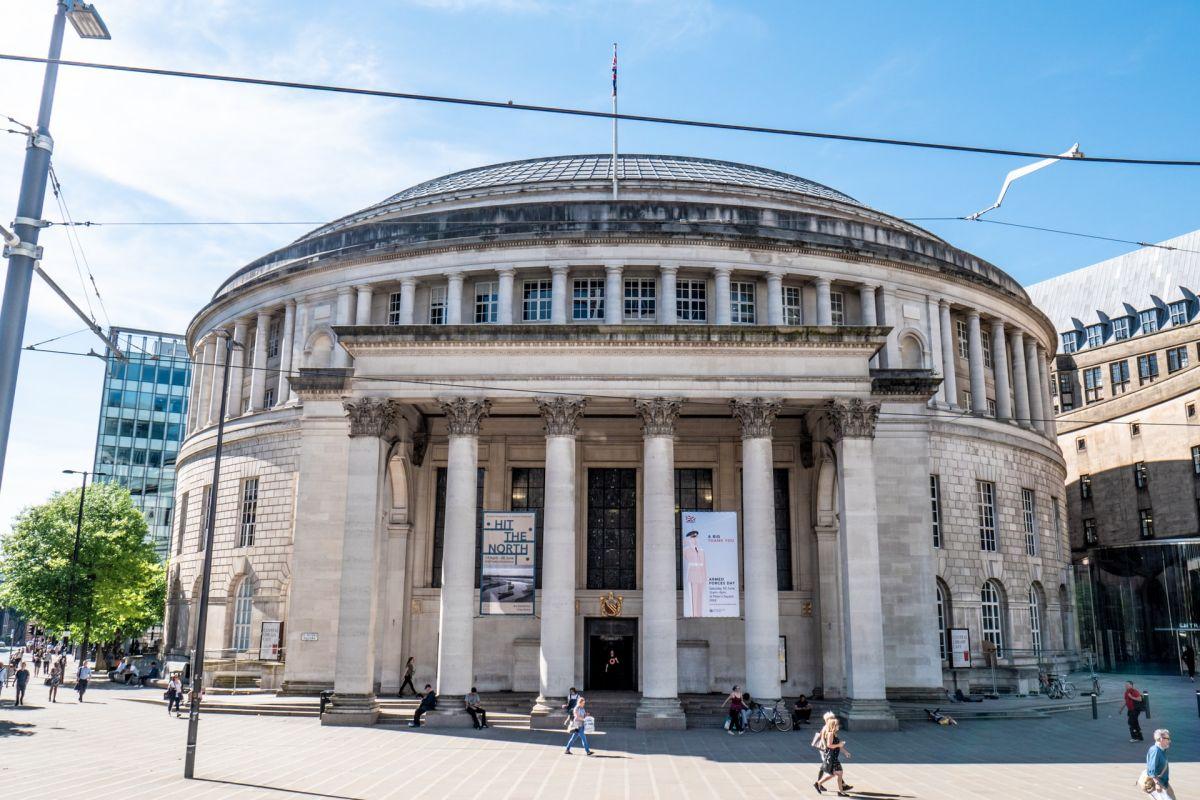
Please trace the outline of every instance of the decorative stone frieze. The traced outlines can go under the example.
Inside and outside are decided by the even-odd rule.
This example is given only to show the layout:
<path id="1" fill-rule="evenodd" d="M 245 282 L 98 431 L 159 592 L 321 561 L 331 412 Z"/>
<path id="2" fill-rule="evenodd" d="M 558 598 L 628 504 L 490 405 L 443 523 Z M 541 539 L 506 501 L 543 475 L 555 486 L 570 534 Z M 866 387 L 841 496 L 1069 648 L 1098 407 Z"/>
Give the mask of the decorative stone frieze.
<path id="1" fill-rule="evenodd" d="M 586 398 L 556 397 L 540 397 L 534 398 L 543 417 L 547 436 L 574 436 L 577 431 L 578 420 L 586 405 Z"/>
<path id="2" fill-rule="evenodd" d="M 634 400 L 635 407 L 641 419 L 643 436 L 650 437 L 673 436 L 675 424 L 682 405 L 682 400 L 677 398 L 658 397 L 654 398 Z"/>
<path id="3" fill-rule="evenodd" d="M 833 400 L 826 406 L 825 416 L 830 425 L 835 440 L 846 438 L 873 438 L 881 404 L 865 401 L 860 398 L 852 398 L 848 400 Z"/>
<path id="4" fill-rule="evenodd" d="M 741 426 L 741 434 L 743 439 L 763 438 L 771 438 L 773 434 L 773 427 L 774 421 L 781 408 L 782 400 L 756 397 L 754 398 L 735 398 L 730 401 L 731 413 L 739 422 Z"/>
<path id="5" fill-rule="evenodd" d="M 482 419 L 488 414 L 491 404 L 490 400 L 483 398 L 456 397 L 440 401 L 440 405 L 447 418 L 448 429 L 449 435 L 478 436 Z"/>
<path id="6" fill-rule="evenodd" d="M 344 401 L 343 405 L 347 412 L 350 424 L 350 437 L 364 436 L 386 437 L 392 430 L 400 415 L 400 406 L 396 401 L 370 397 Z"/>

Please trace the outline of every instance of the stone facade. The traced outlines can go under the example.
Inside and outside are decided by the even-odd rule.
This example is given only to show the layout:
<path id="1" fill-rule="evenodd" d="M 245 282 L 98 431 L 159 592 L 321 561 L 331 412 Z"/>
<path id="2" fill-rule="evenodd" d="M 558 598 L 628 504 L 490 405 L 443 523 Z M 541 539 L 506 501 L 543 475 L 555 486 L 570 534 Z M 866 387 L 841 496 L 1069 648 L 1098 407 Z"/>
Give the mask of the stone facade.
<path id="1" fill-rule="evenodd" d="M 1053 332 L 1009 276 L 918 229 L 801 178 L 725 164 L 733 182 L 713 182 L 713 162 L 662 158 L 676 176 L 623 180 L 621 204 L 609 207 L 606 181 L 547 176 L 514 191 L 510 171 L 490 168 L 400 196 L 320 230 L 238 271 L 188 329 L 197 364 L 190 430 L 179 459 L 180 552 L 171 564 L 170 643 L 186 652 L 204 552 L 197 546 L 222 388 L 214 335 L 225 328 L 248 340 L 235 357 L 217 516 L 208 650 L 240 650 L 286 691 L 335 690 L 331 724 L 372 721 L 375 693 L 397 691 L 406 657 L 414 657 L 417 678 L 452 696 L 470 687 L 538 693 L 534 717 L 555 706 L 570 684 L 592 691 L 600 682 L 588 658 L 595 640 L 633 647 L 627 687 L 641 693 L 640 727 L 680 727 L 679 694 L 746 686 L 761 699 L 812 692 L 843 699 L 852 726 L 893 727 L 887 698 L 938 696 L 952 679 L 939 652 L 938 581 L 948 591 L 946 625 L 967 626 L 978 648 L 980 588 L 993 579 L 1005 593 L 1003 682 L 1015 689 L 1037 659 L 1025 628 L 1031 584 L 1046 592 L 1042 647 L 1072 648 L 1073 634 L 1054 614 L 1067 557 L 1057 543 L 1051 504 L 1061 502 L 1062 460 L 1033 406 L 1045 395 L 1044 357 Z M 675 506 L 685 474 L 695 493 L 683 501 L 740 514 L 741 618 L 684 619 L 675 573 Z M 536 488 L 545 553 L 538 616 L 504 618 L 478 615 L 475 509 L 519 508 Z M 980 553 L 976 479 L 995 483 L 997 551 Z M 257 659 L 261 621 L 285 622 L 284 666 Z M 1022 487 L 1035 491 L 1038 532 L 1036 556 L 1025 553 Z M 936 547 L 929 476 L 943 481 Z M 661 217 L 662 203 L 689 210 L 681 222 Z M 616 501 L 602 498 L 601 479 L 621 484 Z M 600 608 L 611 591 L 620 609 L 614 617 Z M 608 552 L 614 577 L 593 563 Z M 601 519 L 617 520 L 610 544 Z"/>

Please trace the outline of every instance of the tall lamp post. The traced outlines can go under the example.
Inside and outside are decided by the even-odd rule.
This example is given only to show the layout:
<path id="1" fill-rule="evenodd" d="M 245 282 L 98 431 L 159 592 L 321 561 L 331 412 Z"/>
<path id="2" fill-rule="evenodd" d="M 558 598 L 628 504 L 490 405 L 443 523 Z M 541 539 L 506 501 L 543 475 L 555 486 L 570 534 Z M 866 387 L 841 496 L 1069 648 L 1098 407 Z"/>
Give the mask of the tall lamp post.
<path id="1" fill-rule="evenodd" d="M 76 528 L 71 563 L 65 626 L 69 630 L 72 621 L 74 608 L 76 572 L 81 544 L 81 536 L 88 476 L 98 476 L 104 473 L 65 469 L 62 474 L 81 475 L 82 479 L 80 500 L 78 508 Z M 81 652 L 81 660 L 85 657 L 85 653 Z"/>
<path id="2" fill-rule="evenodd" d="M 48 58 L 45 69 L 36 129 L 29 133 L 13 231 L 19 241 L 4 248 L 4 254 L 8 259 L 7 277 L 0 312 L 0 482 L 2 480 L 32 278 L 36 262 L 40 260 L 42 248 L 37 245 L 40 229 L 48 224 L 41 219 L 53 144 L 49 128 L 65 25 L 68 17 L 80 37 L 86 39 L 111 39 L 109 32 L 94 6 L 77 0 L 59 0 L 52 27 Z"/>
<path id="3" fill-rule="evenodd" d="M 185 761 L 185 778 L 190 779 L 194 778 L 195 755 L 197 740 L 200 704 L 203 682 L 203 666 L 213 553 L 213 542 L 228 396 L 228 388 L 233 350 L 243 348 L 242 343 L 234 341 L 229 331 L 223 330 L 216 333 L 223 342 L 225 350 L 212 478 L 206 513 L 206 526 L 202 534 L 205 543 L 200 602 L 197 617 L 197 632 L 192 667 L 189 715 Z"/>

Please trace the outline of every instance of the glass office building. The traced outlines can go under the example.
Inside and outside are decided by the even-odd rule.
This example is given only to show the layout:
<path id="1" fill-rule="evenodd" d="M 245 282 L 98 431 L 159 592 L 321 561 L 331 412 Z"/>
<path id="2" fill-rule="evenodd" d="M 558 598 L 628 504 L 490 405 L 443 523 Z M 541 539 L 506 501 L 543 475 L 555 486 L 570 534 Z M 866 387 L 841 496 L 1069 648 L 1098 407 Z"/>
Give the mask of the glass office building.
<path id="1" fill-rule="evenodd" d="M 1081 626 L 1081 645 L 1097 654 L 1100 666 L 1109 670 L 1180 673 L 1183 647 L 1190 644 L 1194 652 L 1200 644 L 1200 538 L 1186 538 L 1089 549 L 1085 559 L 1075 567 Z"/>
<path id="2" fill-rule="evenodd" d="M 176 456 L 184 434 L 191 369 L 184 337 L 176 334 L 113 327 L 109 337 L 126 357 L 123 361 L 108 351 L 94 462 L 97 481 L 116 481 L 129 489 L 135 502 L 145 514 L 156 550 L 165 559 L 168 553 L 172 527 Z"/>

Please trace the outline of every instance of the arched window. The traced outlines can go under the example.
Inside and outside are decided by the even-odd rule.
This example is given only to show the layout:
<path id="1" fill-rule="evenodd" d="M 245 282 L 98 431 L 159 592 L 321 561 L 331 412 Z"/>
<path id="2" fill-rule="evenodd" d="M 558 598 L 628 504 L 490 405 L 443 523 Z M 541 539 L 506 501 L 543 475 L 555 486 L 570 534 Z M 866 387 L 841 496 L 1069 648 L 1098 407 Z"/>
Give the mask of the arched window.
<path id="1" fill-rule="evenodd" d="M 1004 643 L 1002 625 L 1001 593 L 994 581 L 988 581 L 983 586 L 981 593 L 981 603 L 982 637 L 995 645 L 997 649 L 996 657 L 1003 657 Z"/>
<path id="2" fill-rule="evenodd" d="M 948 593 L 939 579 L 936 583 L 936 604 L 940 657 L 942 661 L 948 660 L 948 627 L 950 619 L 948 597 Z"/>
<path id="3" fill-rule="evenodd" d="M 239 587 L 235 598 L 234 617 L 231 646 L 235 651 L 243 652 L 249 649 L 250 641 L 253 588 L 249 578 L 243 580 Z"/>
<path id="4" fill-rule="evenodd" d="M 1032 647 L 1036 655 L 1040 655 L 1042 650 L 1042 612 L 1043 606 L 1040 587 L 1035 583 L 1030 586 L 1029 593 L 1029 605 L 1031 640 Z"/>
<path id="5" fill-rule="evenodd" d="M 900 359 L 902 368 L 907 369 L 921 369 L 924 365 L 924 354 L 921 342 L 914 336 L 909 335 L 902 338 L 900 342 Z"/>

